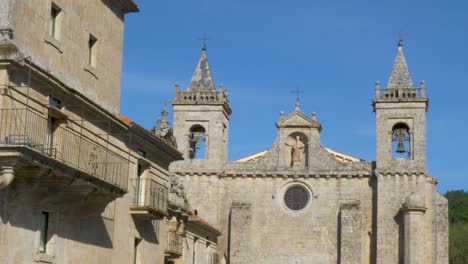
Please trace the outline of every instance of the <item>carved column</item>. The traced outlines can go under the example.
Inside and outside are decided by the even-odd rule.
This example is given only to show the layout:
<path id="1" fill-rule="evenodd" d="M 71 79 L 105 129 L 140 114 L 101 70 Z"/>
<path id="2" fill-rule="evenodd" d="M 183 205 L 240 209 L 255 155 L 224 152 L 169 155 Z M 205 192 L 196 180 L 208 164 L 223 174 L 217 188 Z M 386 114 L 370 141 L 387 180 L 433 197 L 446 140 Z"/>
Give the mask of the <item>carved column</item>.
<path id="1" fill-rule="evenodd" d="M 359 203 L 357 200 L 356 202 L 352 202 L 346 203 L 341 206 L 339 219 L 340 223 L 339 235 L 340 239 L 339 244 L 339 253 L 338 255 L 340 264 L 352 264 L 361 263 L 362 257 L 362 231 L 361 233 L 362 225 L 362 214 L 360 210 Z"/>
<path id="2" fill-rule="evenodd" d="M 252 239 L 251 216 L 251 203 L 233 202 L 231 207 L 230 226 L 230 264 L 238 264 L 255 263 L 254 255 L 252 257 L 253 252 L 251 248 Z"/>

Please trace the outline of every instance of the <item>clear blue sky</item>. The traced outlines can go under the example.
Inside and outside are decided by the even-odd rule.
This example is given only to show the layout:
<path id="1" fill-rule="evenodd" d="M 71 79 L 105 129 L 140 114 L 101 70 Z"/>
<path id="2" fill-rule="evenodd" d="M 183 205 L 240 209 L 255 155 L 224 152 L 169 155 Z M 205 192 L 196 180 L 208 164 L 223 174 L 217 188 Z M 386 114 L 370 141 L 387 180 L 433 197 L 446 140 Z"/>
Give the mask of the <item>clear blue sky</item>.
<path id="1" fill-rule="evenodd" d="M 438 188 L 442 192 L 453 189 L 468 189 L 468 57 L 468 2 L 464 0 L 441 1 L 431 0 L 354 1 L 306 0 L 176 0 L 168 1 L 138 0 L 141 12 L 126 16 L 121 112 L 148 128 L 154 125 L 165 102 L 173 99 L 175 82 L 186 88 L 200 56 L 202 44 L 198 39 L 205 31 L 211 39 L 208 43 L 208 56 L 216 84 L 223 83 L 229 93 L 233 111 L 230 124 L 229 159 L 234 159 L 269 148 L 275 140 L 277 131 L 275 125 L 280 111 L 291 112 L 294 108 L 295 96 L 289 92 L 298 84 L 305 93 L 301 97 L 301 110 L 309 115 L 315 111 L 323 127 L 322 142 L 325 146 L 369 160 L 375 160 L 375 117 L 371 105 L 376 79 L 386 86 L 396 52 L 398 32 L 405 32 L 404 51 L 414 83 L 425 80 L 431 107 L 427 115 L 428 159 L 429 173 L 440 180 Z"/>

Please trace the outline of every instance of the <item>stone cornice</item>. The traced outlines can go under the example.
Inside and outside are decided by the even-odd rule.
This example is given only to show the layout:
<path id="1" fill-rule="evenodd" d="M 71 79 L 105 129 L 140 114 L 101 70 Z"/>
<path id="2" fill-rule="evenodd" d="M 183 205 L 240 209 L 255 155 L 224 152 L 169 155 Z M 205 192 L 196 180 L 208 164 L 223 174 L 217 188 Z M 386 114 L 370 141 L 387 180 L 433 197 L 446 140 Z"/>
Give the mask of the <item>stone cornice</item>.
<path id="1" fill-rule="evenodd" d="M 399 171 L 388 171 L 377 170 L 376 169 L 375 174 L 377 177 L 385 177 L 404 176 L 427 176 L 427 171 L 417 170 Z"/>
<path id="2" fill-rule="evenodd" d="M 176 174 L 182 176 L 216 176 L 220 178 L 327 178 L 338 178 L 336 179 L 345 178 L 369 178 L 373 176 L 372 172 L 366 171 L 351 171 L 347 172 L 343 171 L 314 171 L 291 171 L 293 170 L 285 171 L 227 171 L 223 172 L 217 171 L 195 171 L 172 171 Z"/>

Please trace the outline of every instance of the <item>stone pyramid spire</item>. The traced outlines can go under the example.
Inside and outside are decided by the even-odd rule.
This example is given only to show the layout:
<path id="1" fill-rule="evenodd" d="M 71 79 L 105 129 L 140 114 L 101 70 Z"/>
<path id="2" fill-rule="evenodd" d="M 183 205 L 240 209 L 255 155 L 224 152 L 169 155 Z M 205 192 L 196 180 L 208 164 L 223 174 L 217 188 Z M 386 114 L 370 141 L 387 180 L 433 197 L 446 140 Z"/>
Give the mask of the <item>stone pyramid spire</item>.
<path id="1" fill-rule="evenodd" d="M 193 75 L 189 86 L 187 91 L 216 91 L 215 85 L 210 68 L 207 57 L 206 50 L 206 46 L 203 46 L 202 53 L 197 66 Z"/>
<path id="2" fill-rule="evenodd" d="M 397 53 L 390 78 L 388 82 L 387 88 L 412 88 L 413 84 L 408 68 L 403 51 L 402 46 L 402 40 L 399 40 Z"/>

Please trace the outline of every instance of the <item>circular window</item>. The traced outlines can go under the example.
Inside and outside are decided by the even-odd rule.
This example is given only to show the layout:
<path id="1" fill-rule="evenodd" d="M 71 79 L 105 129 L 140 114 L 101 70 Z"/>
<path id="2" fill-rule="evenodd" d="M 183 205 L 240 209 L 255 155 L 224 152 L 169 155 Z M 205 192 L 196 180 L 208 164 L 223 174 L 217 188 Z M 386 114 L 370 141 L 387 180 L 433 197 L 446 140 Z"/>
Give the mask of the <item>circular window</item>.
<path id="1" fill-rule="evenodd" d="M 305 208 L 309 201 L 310 197 L 309 193 L 305 188 L 301 186 L 296 185 L 287 189 L 284 196 L 284 201 L 287 207 L 292 210 L 297 211 L 302 209 Z"/>

